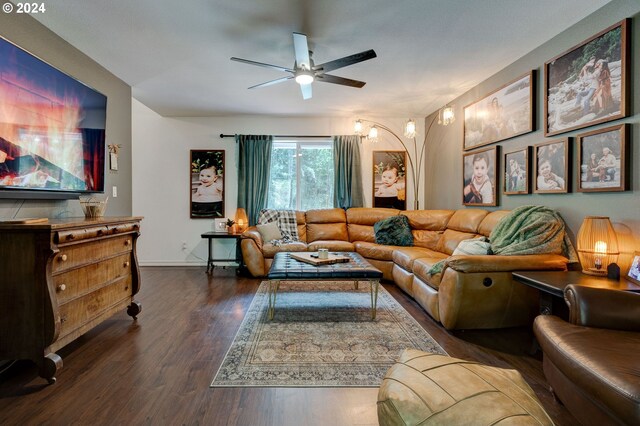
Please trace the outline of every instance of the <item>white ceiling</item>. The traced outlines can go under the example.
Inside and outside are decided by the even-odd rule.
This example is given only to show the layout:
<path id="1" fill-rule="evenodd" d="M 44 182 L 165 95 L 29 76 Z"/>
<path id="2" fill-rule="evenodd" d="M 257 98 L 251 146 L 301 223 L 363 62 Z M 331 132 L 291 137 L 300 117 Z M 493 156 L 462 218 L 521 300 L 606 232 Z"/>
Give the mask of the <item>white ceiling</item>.
<path id="1" fill-rule="evenodd" d="M 34 17 L 131 86 L 135 98 L 164 116 L 216 116 L 246 114 L 301 116 L 349 116 L 353 115 L 424 116 L 434 111 L 606 4 L 609 0 L 224 0 L 58 0 L 46 2 L 47 11 Z M 367 81 L 365 88 L 359 89 L 318 82 L 313 84 L 313 99 L 303 101 L 297 84 L 293 81 L 251 90 L 246 87 L 288 75 L 280 71 L 229 61 L 232 56 L 288 67 L 293 67 L 292 31 L 307 33 L 316 64 L 370 49 L 376 50 L 377 58 L 331 72 L 339 76 Z"/>

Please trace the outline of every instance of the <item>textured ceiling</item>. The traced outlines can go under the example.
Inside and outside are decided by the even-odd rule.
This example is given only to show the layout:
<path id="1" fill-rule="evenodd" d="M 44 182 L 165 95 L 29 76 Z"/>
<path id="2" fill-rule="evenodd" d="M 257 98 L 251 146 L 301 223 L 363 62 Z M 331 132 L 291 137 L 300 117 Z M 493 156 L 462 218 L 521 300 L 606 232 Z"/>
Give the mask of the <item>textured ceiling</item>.
<path id="1" fill-rule="evenodd" d="M 345 116 L 359 114 L 398 116 L 424 116 L 434 111 L 606 4 L 609 0 L 235 0 L 200 0 L 178 1 L 154 0 L 58 0 L 47 2 L 47 12 L 34 17 L 130 85 L 135 98 L 164 116 L 218 116 L 244 114 L 261 114 L 295 116 Z M 332 72 L 336 75 L 366 81 L 364 88 L 358 89 L 317 82 L 313 84 L 313 99 L 303 101 L 297 84 L 293 81 L 249 91 L 247 87 L 287 75 L 279 71 L 230 61 L 232 56 L 288 67 L 293 67 L 292 31 L 307 33 L 316 64 L 370 49 L 376 50 L 377 58 Z"/>

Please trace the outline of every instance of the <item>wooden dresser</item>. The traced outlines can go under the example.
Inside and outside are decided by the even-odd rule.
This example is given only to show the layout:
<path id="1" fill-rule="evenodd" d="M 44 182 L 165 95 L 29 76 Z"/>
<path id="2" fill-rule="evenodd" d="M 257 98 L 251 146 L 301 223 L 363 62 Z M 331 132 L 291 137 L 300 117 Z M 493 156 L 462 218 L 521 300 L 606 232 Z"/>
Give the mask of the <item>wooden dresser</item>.
<path id="1" fill-rule="evenodd" d="M 93 219 L 76 218 L 68 219 L 52 219 L 43 223 L 21 224 L 0 223 L 0 359 L 33 359 L 40 367 L 40 376 L 54 382 L 56 373 L 62 366 L 62 360 L 55 352 L 122 309 L 135 319 L 142 307 L 133 297 L 140 289 L 140 278 L 135 249 L 140 229 L 141 217 L 106 217 Z"/>

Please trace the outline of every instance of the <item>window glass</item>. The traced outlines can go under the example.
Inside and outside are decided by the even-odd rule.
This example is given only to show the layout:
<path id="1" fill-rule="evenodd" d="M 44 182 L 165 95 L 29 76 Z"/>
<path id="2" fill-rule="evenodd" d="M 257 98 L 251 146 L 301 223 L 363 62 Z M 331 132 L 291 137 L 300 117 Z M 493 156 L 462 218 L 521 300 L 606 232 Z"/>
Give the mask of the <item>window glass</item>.
<path id="1" fill-rule="evenodd" d="M 333 145 L 330 140 L 322 141 L 305 141 L 279 140 L 274 142 L 272 150 L 268 202 L 268 208 L 276 209 L 305 210 L 333 207 L 334 170 L 333 165 Z"/>

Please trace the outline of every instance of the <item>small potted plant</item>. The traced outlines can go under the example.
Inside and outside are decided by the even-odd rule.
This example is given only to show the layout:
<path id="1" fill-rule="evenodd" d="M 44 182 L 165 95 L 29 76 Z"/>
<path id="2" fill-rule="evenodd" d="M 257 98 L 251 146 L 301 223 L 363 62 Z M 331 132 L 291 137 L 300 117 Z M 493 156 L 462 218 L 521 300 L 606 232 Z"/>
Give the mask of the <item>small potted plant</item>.
<path id="1" fill-rule="evenodd" d="M 236 233 L 237 231 L 237 226 L 235 221 L 229 218 L 226 222 L 228 233 Z"/>

